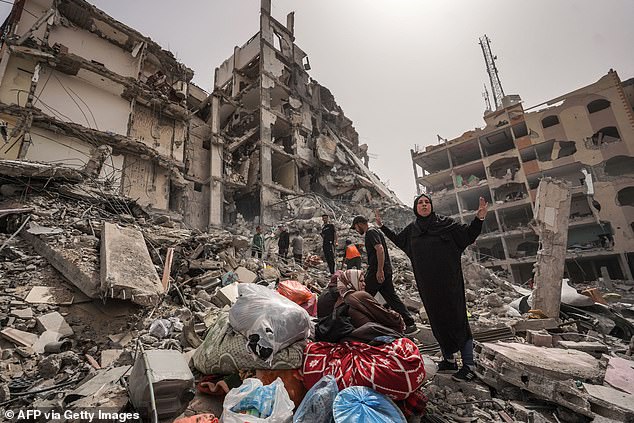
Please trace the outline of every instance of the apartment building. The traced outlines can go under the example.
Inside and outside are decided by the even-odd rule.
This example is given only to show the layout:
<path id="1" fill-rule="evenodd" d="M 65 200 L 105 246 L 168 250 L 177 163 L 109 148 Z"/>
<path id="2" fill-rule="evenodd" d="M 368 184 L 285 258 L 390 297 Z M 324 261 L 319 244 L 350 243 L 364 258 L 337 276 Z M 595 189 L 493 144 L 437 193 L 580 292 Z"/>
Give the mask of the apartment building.
<path id="1" fill-rule="evenodd" d="M 367 144 L 359 144 L 359 136 L 330 91 L 309 76 L 310 63 L 307 55 L 295 42 L 293 13 L 288 14 L 285 25 L 271 16 L 271 0 L 261 0 L 260 31 L 243 45 L 234 49 L 234 53 L 215 70 L 211 117 L 212 126 L 211 203 L 211 221 L 219 224 L 239 212 L 248 220 L 255 220 L 268 225 L 283 217 L 287 209 L 287 200 L 310 193 L 364 204 L 373 195 L 399 202 L 398 198 L 368 168 Z"/>
<path id="2" fill-rule="evenodd" d="M 523 283 L 531 277 L 540 241 L 531 228 L 535 195 L 541 177 L 552 177 L 569 181 L 572 191 L 572 198 L 565 275 L 575 282 L 594 280 L 603 275 L 615 279 L 631 279 L 634 272 L 634 115 L 633 111 L 634 79 L 622 82 L 615 71 L 611 70 L 595 83 L 525 110 L 518 96 L 506 96 L 497 110 L 484 112 L 485 127 L 468 131 L 454 139 L 428 146 L 422 151 L 411 151 L 417 191 L 429 193 L 433 196 L 435 211 L 468 223 L 474 217 L 480 195 L 490 202 L 490 212 L 485 220 L 482 233 L 473 249 L 479 261 L 490 268 L 507 272 L 516 283 Z"/>

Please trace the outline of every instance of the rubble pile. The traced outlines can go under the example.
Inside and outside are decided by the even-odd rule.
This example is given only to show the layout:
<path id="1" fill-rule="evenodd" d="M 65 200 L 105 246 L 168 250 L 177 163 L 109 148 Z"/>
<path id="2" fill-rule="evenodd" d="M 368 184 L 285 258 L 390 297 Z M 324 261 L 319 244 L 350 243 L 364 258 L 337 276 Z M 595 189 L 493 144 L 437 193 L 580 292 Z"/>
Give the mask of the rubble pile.
<path id="1" fill-rule="evenodd" d="M 300 382 L 309 364 L 302 360 L 314 335 L 306 325 L 280 342 L 271 340 L 267 327 L 280 327 L 288 311 L 294 325 L 316 312 L 316 298 L 330 283 L 330 275 L 321 256 L 321 213 L 333 215 L 341 251 L 347 238 L 362 248 L 363 239 L 350 229 L 350 217 L 360 212 L 370 217 L 372 208 L 381 208 L 385 221 L 392 220 L 396 228 L 405 226 L 412 211 L 379 198 L 366 206 L 309 195 L 286 202 L 291 218 L 278 222 L 294 236 L 301 234 L 304 239 L 304 261 L 277 256 L 277 226 L 266 230 L 264 259 L 252 258 L 250 248 L 254 225 L 239 216 L 235 225 L 203 232 L 188 228 L 168 215 L 158 215 L 88 179 L 46 169 L 15 171 L 11 173 L 2 174 L 0 213 L 0 404 L 5 407 L 27 406 L 61 410 L 101 407 L 150 419 L 155 410 L 161 420 L 204 413 L 234 415 L 223 396 L 238 404 L 243 397 L 228 394 L 243 382 L 258 399 L 266 397 L 270 385 L 284 387 L 270 398 L 288 413 L 308 399 L 318 401 Z M 634 333 L 631 284 L 612 282 L 609 296 L 604 281 L 576 289 L 563 282 L 560 320 L 539 318 L 530 307 L 532 290 L 509 283 L 465 255 L 462 263 L 470 321 L 476 343 L 478 382 L 456 382 L 447 374 L 436 373 L 433 361 L 440 358 L 439 348 L 427 321 L 407 256 L 391 246 L 396 291 L 416 317 L 419 332 L 412 338 L 425 361 L 425 377 L 418 405 L 427 403 L 427 421 L 579 421 L 579 416 L 633 421 Z M 171 411 L 150 406 L 145 365 L 154 371 L 152 387 L 157 404 L 171 403 Z M 337 403 L 341 397 L 333 391 L 321 393 Z M 249 294 L 262 303 L 246 303 Z M 333 387 L 323 380 L 313 387 Z"/>

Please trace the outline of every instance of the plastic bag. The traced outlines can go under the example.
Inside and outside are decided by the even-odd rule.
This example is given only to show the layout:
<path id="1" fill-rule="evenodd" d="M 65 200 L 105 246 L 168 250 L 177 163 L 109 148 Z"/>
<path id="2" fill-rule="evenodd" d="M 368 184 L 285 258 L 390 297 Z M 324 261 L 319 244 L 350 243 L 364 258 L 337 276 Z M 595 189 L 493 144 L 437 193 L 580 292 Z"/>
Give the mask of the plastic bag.
<path id="1" fill-rule="evenodd" d="M 321 378 L 307 393 L 304 399 L 296 411 L 293 420 L 294 423 L 331 423 L 333 420 L 333 403 L 339 391 L 335 377 L 328 375 Z"/>
<path id="2" fill-rule="evenodd" d="M 333 406 L 333 415 L 336 423 L 383 423 L 387 422 L 396 423 L 406 423 L 406 419 L 402 413 L 394 403 L 387 397 L 367 387 L 354 386 L 345 389 L 339 393 L 335 399 Z"/>
<path id="3" fill-rule="evenodd" d="M 298 341 L 306 339 L 310 336 L 313 324 L 309 315 L 303 308 L 274 291 L 259 285 L 242 283 L 237 285 L 239 295 L 235 304 L 231 308 L 229 314 L 229 322 L 234 330 L 243 334 L 248 338 L 247 347 L 262 359 L 269 360 L 280 350 L 289 346 Z"/>
<path id="4" fill-rule="evenodd" d="M 287 281 L 282 281 L 278 284 L 277 291 L 279 293 L 290 300 L 299 305 L 303 304 L 309 301 L 313 296 L 312 292 L 305 286 L 299 282 L 294 280 L 285 280 Z"/>
<path id="5" fill-rule="evenodd" d="M 277 379 L 269 385 L 264 386 L 260 380 L 253 378 L 249 378 L 244 380 L 242 385 L 238 388 L 234 388 L 226 395 L 223 406 L 222 423 L 290 423 L 292 419 L 293 402 L 290 399 L 281 379 Z M 240 413 L 249 410 L 254 414 L 256 413 L 262 416 Z"/>

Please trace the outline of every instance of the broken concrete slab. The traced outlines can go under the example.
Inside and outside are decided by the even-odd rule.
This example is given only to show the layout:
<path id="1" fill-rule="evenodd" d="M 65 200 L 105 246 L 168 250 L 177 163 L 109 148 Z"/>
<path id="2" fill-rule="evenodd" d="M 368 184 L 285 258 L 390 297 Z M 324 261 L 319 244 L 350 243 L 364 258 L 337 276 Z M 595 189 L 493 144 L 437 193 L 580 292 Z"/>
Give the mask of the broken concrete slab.
<path id="1" fill-rule="evenodd" d="M 101 351 L 100 367 L 104 368 L 108 367 L 118 360 L 118 359 L 125 350 L 119 349 L 109 349 Z"/>
<path id="2" fill-rule="evenodd" d="M 12 309 L 9 316 L 13 316 L 22 319 L 26 320 L 30 319 L 34 317 L 33 309 L 29 307 L 30 308 L 18 309 Z"/>
<path id="3" fill-rule="evenodd" d="M 634 361 L 625 359 L 618 357 L 610 356 L 605 377 L 605 382 L 614 387 L 630 394 L 634 394 Z"/>
<path id="4" fill-rule="evenodd" d="M 555 348 L 542 348 L 525 344 L 500 342 L 477 344 L 475 348 L 477 368 L 476 373 L 486 383 L 495 388 L 505 384 L 510 384 L 532 393 L 538 396 L 561 405 L 573 411 L 589 417 L 593 415 L 590 409 L 590 404 L 576 385 L 577 380 L 592 383 L 603 383 L 606 363 L 580 351 Z"/>
<path id="5" fill-rule="evenodd" d="M 36 343 L 39 337 L 35 334 L 28 332 L 23 331 L 13 328 L 4 328 L 0 333 L 4 337 L 14 343 L 18 345 L 30 348 Z"/>
<path id="6" fill-rule="evenodd" d="M 38 328 L 43 331 L 50 331 L 55 332 L 59 334 L 63 337 L 73 336 L 74 332 L 60 313 L 56 312 L 53 312 L 37 317 Z"/>
<path id="7" fill-rule="evenodd" d="M 113 383 L 117 381 L 127 373 L 132 366 L 121 366 L 106 370 L 102 369 L 97 371 L 97 373 L 93 377 L 86 381 L 81 383 L 78 387 L 67 395 L 64 400 L 65 403 L 69 403 L 77 400 L 82 397 L 92 396 L 102 390 L 105 386 Z"/>
<path id="8" fill-rule="evenodd" d="M 337 158 L 336 154 L 337 146 L 337 142 L 333 139 L 322 133 L 317 139 L 315 143 L 315 147 L 316 157 L 324 164 L 328 166 L 333 166 Z"/>
<path id="9" fill-rule="evenodd" d="M 61 234 L 65 231 L 60 228 L 54 228 L 43 226 L 31 221 L 29 229 L 25 230 L 30 234 L 35 235 L 56 235 Z"/>
<path id="10" fill-rule="evenodd" d="M 568 341 L 559 341 L 556 346 L 566 349 L 572 349 L 585 352 L 591 355 L 596 358 L 601 358 L 602 355 L 609 352 L 609 348 L 605 344 L 598 342 L 580 341 L 582 342 Z"/>
<path id="11" fill-rule="evenodd" d="M 102 229 L 101 238 L 101 289 L 106 297 L 128 300 L 144 306 L 154 306 L 158 303 L 163 292 L 163 287 L 149 255 L 142 232 L 132 228 L 123 228 L 113 224 L 105 222 Z"/>
<path id="12" fill-rule="evenodd" d="M 591 410 L 598 415 L 608 418 L 614 419 L 621 422 L 634 422 L 634 395 L 623 392 L 608 386 L 584 384 L 584 387 L 589 396 L 588 400 L 591 405 Z"/>
<path id="13" fill-rule="evenodd" d="M 257 278 L 257 274 L 251 271 L 244 267 L 239 267 L 234 270 L 234 273 L 236 273 L 238 277 L 238 281 L 244 283 L 251 283 L 255 282 Z"/>
<path id="14" fill-rule="evenodd" d="M 36 252 L 43 257 L 70 282 L 90 298 L 99 298 L 101 292 L 98 272 L 90 270 L 84 267 L 80 266 L 78 262 L 79 258 L 71 255 L 68 251 L 60 250 L 52 247 L 38 237 L 27 232 L 23 231 L 20 235 L 31 244 Z"/>
<path id="15" fill-rule="evenodd" d="M 26 302 L 32 304 L 40 304 L 63 305 L 71 305 L 73 302 L 73 295 L 66 290 L 61 288 L 48 287 L 44 286 L 34 286 L 27 295 L 25 299 Z"/>
<path id="16" fill-rule="evenodd" d="M 60 165 L 32 162 L 21 160 L 3 160 L 0 160 L 0 174 L 7 176 L 20 178 L 63 180 L 73 182 L 81 182 L 84 176 L 78 171 L 74 169 Z"/>

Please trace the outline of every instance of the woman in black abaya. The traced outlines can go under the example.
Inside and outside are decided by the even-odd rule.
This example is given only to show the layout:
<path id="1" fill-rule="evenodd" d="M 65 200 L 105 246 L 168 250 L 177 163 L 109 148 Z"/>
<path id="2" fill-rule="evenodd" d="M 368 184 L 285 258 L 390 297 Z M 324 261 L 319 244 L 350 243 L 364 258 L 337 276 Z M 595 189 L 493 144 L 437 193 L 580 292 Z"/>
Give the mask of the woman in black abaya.
<path id="1" fill-rule="evenodd" d="M 416 219 L 397 234 L 382 224 L 378 211 L 376 215 L 376 223 L 383 233 L 408 255 L 411 261 L 419 293 L 425 307 L 433 333 L 440 345 L 444 359 L 439 365 L 439 371 L 457 371 L 454 375 L 454 379 L 470 381 L 474 379 L 473 340 L 467 317 L 464 282 L 461 265 L 461 254 L 479 235 L 488 210 L 488 203 L 481 196 L 476 216 L 470 225 L 461 224 L 450 218 L 434 213 L 431 198 L 424 194 L 416 198 L 413 209 Z M 458 370 L 454 355 L 457 351 L 461 352 L 463 366 Z"/>

